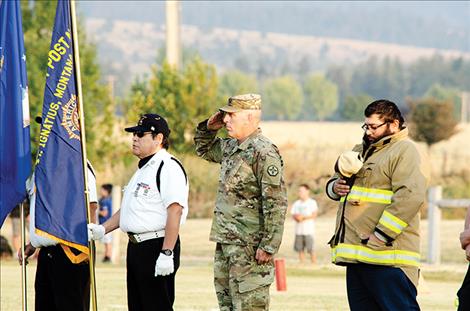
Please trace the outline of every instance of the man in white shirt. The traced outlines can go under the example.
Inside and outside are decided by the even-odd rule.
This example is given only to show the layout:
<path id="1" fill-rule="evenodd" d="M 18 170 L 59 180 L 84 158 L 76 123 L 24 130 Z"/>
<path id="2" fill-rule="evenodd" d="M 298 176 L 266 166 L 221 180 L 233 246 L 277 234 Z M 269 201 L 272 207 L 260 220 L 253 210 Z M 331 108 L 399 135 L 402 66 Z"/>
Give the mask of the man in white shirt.
<path id="1" fill-rule="evenodd" d="M 314 221 L 317 216 L 318 208 L 316 201 L 310 197 L 310 190 L 308 184 L 301 184 L 298 191 L 299 200 L 294 202 L 291 212 L 293 218 L 296 222 L 295 227 L 295 235 L 294 250 L 299 253 L 299 261 L 304 262 L 304 251 L 306 250 L 310 254 L 311 262 L 316 264 L 316 258 L 314 250 L 314 233 L 315 225 Z"/>
<path id="2" fill-rule="evenodd" d="M 170 131 L 166 119 L 156 114 L 146 114 L 141 117 L 136 126 L 124 129 L 133 134 L 132 153 L 140 159 L 137 170 L 125 188 L 120 210 L 116 212 L 113 216 L 101 225 L 89 224 L 89 239 L 100 240 L 104 235 L 120 227 L 129 237 L 127 253 L 127 280 L 128 310 L 172 310 L 175 296 L 175 274 L 179 266 L 180 258 L 179 226 L 185 221 L 188 211 L 188 197 L 189 189 L 187 176 L 180 162 L 167 152 Z"/>

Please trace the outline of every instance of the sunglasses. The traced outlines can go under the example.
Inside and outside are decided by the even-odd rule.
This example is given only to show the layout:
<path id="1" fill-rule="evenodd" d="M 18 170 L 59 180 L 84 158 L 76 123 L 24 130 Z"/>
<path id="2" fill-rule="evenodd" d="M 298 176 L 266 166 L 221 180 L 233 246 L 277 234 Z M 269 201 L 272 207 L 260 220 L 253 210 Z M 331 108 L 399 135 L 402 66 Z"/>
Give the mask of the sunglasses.
<path id="1" fill-rule="evenodd" d="M 151 133 L 153 132 L 146 132 L 136 131 L 138 132 L 133 132 L 133 136 L 138 136 L 136 137 L 141 138 L 143 137 L 147 134 Z"/>

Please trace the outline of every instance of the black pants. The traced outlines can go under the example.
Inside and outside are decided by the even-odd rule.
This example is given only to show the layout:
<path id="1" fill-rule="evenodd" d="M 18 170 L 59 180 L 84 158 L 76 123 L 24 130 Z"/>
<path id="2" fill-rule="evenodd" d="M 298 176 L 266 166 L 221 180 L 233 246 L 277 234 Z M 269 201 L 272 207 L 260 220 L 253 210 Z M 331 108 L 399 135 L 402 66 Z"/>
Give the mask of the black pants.
<path id="1" fill-rule="evenodd" d="M 159 238 L 145 241 L 140 243 L 128 243 L 127 254 L 127 281 L 128 311 L 136 311 L 163 310 L 161 311 L 173 310 L 173 305 L 175 297 L 175 275 L 180 263 L 180 242 L 178 237 L 174 250 L 174 264 L 175 270 L 171 275 L 155 277 L 155 268 L 156 262 L 162 248 L 164 238 Z"/>
<path id="2" fill-rule="evenodd" d="M 85 311 L 89 310 L 90 298 L 90 290 L 89 267 L 88 263 L 74 264 L 68 259 L 60 245 L 55 246 L 41 247 L 38 258 L 35 282 L 35 311 L 61 311 L 65 310 L 80 311 Z"/>
<path id="3" fill-rule="evenodd" d="M 457 294 L 459 303 L 458 306 L 458 311 L 461 311 L 470 310 L 470 264 L 460 289 L 459 290 Z"/>
<path id="4" fill-rule="evenodd" d="M 348 264 L 346 273 L 348 301 L 351 311 L 403 311 L 420 310 L 419 306 L 416 299 L 417 293 L 416 288 L 401 269 L 393 267 L 367 264 Z"/>

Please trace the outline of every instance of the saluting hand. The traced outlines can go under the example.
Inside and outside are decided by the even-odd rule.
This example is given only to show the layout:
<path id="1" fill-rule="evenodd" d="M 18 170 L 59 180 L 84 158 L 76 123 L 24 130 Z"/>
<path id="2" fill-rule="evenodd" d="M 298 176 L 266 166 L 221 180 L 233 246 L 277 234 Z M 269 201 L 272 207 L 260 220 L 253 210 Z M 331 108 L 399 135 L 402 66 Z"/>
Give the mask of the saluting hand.
<path id="1" fill-rule="evenodd" d="M 218 111 L 209 118 L 207 122 L 207 129 L 210 130 L 217 130 L 221 129 L 225 125 L 223 121 L 224 115 L 224 113 L 220 111 Z"/>

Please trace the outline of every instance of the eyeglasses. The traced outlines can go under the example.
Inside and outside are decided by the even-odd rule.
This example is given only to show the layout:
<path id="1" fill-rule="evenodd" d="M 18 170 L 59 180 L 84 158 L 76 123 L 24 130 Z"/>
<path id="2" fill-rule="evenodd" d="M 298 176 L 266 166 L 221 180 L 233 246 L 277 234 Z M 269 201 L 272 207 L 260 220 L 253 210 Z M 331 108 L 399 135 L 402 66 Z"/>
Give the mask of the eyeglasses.
<path id="1" fill-rule="evenodd" d="M 374 131 L 386 124 L 389 122 L 385 122 L 379 125 L 369 124 L 364 124 L 360 127 L 365 131 L 370 130 L 370 131 Z"/>
<path id="2" fill-rule="evenodd" d="M 146 132 L 136 131 L 138 132 L 133 132 L 133 136 L 138 136 L 136 137 L 141 138 L 143 137 L 147 134 L 151 133 L 153 132 Z"/>

